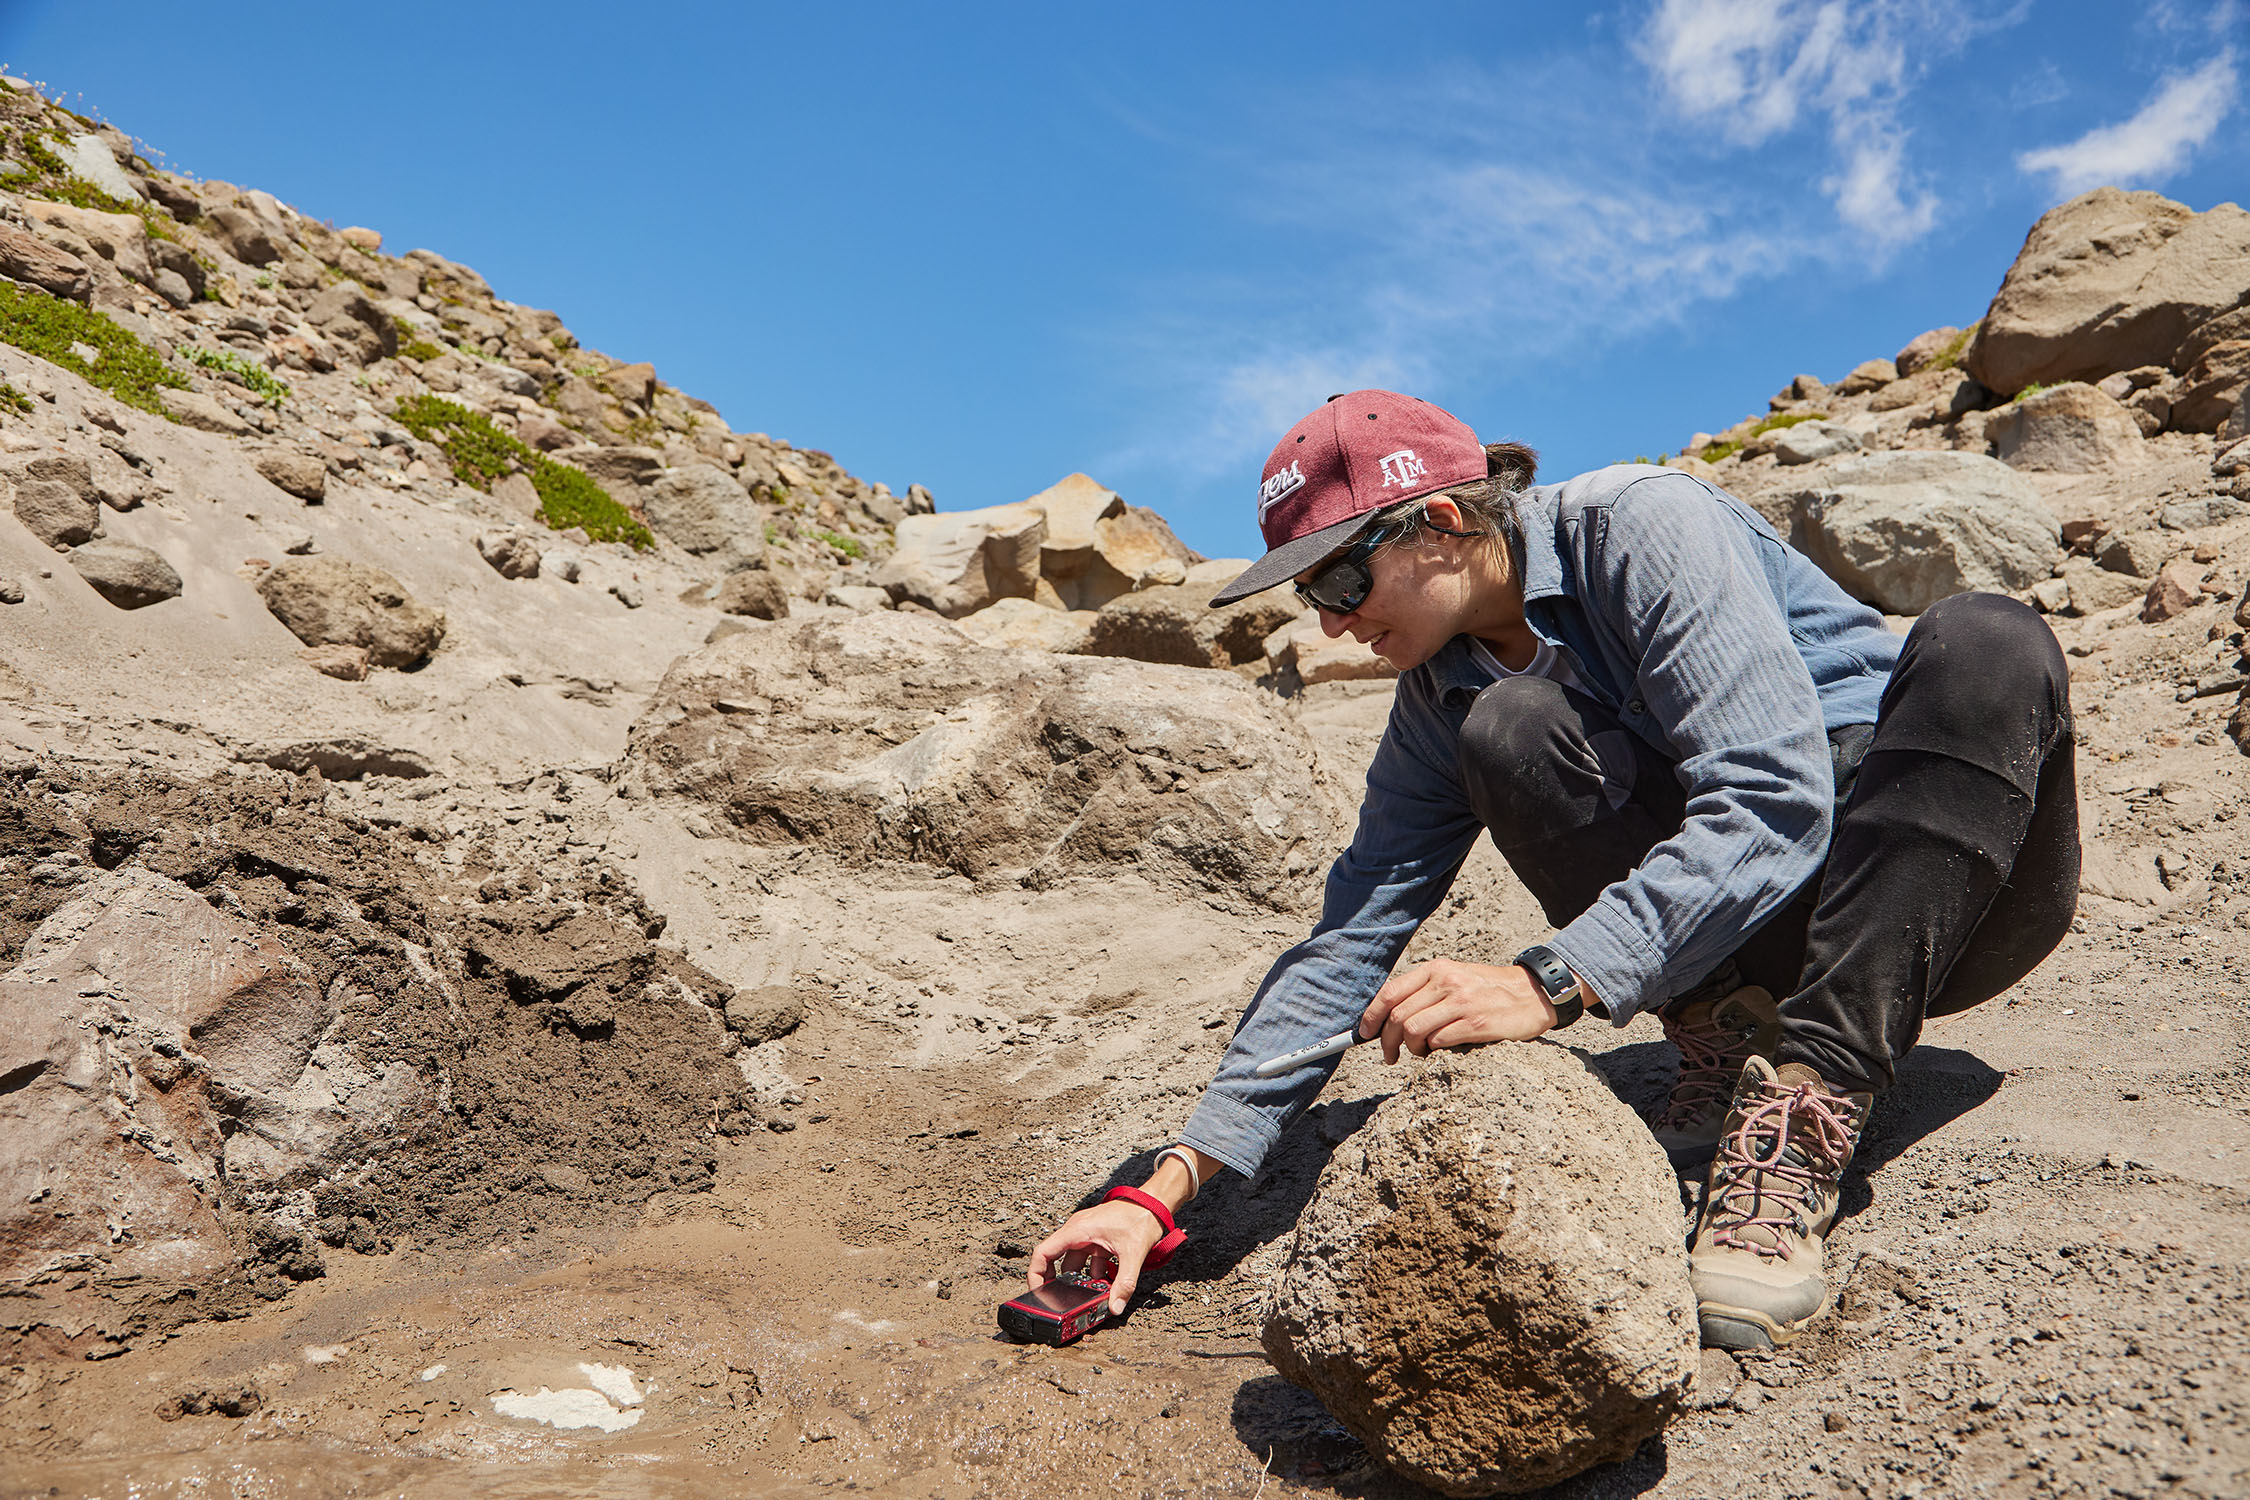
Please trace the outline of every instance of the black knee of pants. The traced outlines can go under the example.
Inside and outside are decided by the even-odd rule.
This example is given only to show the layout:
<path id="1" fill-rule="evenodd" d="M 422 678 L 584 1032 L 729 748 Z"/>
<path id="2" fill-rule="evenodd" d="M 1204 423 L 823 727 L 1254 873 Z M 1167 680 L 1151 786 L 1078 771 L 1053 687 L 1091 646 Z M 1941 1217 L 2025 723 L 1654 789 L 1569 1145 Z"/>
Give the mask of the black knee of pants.
<path id="1" fill-rule="evenodd" d="M 1881 1090 L 1891 1082 L 1894 1061 L 1912 1047 L 1927 1016 L 1966 1009 L 2013 985 L 2060 942 L 2076 906 L 2079 858 L 2067 668 L 2053 634 L 2031 609 L 1999 596 L 1963 594 L 1926 611 L 1909 634 L 1882 702 L 1872 744 L 1835 832 L 1806 934 L 1803 971 L 1783 1007 L 1779 1060 L 1807 1063 L 1833 1084 Z"/>
<path id="2" fill-rule="evenodd" d="M 1481 691 L 1463 726 L 1457 754 L 1471 809 L 1553 926 L 1564 926 L 1589 907 L 1601 891 L 1633 870 L 1654 846 L 1678 831 L 1686 799 L 1668 758 L 1626 728 L 1595 700 L 1543 677 L 1505 678 Z"/>

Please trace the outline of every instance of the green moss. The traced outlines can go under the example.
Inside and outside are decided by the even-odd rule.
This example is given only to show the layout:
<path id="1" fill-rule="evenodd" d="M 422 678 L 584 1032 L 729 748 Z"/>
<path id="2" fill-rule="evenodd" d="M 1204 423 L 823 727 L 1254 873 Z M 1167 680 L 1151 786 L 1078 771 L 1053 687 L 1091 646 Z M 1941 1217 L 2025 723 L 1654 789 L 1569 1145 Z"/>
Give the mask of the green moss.
<path id="1" fill-rule="evenodd" d="M 2031 396 L 2050 388 L 2049 383 L 2039 382 L 2032 382 L 2017 392 L 2013 398 L 2013 402 L 2019 403 Z"/>
<path id="2" fill-rule="evenodd" d="M 415 337 L 403 342 L 398 351 L 400 357 L 421 361 L 431 360 L 441 357 L 444 351 L 440 346 L 425 339 Z"/>
<path id="3" fill-rule="evenodd" d="M 534 456 L 528 447 L 492 423 L 489 418 L 452 401 L 424 394 L 399 402 L 393 413 L 399 422 L 418 438 L 442 447 L 458 479 L 486 492 L 497 479 L 530 466 Z"/>
<path id="4" fill-rule="evenodd" d="M 575 467 L 542 456 L 536 460 L 531 477 L 541 499 L 541 517 L 553 530 L 579 526 L 594 541 L 622 541 L 643 552 L 653 546 L 653 535 L 589 476 Z"/>
<path id="5" fill-rule="evenodd" d="M 1808 421 L 1825 419 L 1829 415 L 1821 410 L 1795 413 L 1777 413 L 1760 420 L 1750 429 L 1750 436 L 1754 437 L 1772 431 L 1785 429 Z"/>
<path id="6" fill-rule="evenodd" d="M 278 409 L 290 393 L 291 386 L 273 377 L 266 368 L 232 350 L 189 345 L 180 348 L 181 357 L 200 367 L 230 373 L 265 404 Z"/>
<path id="7" fill-rule="evenodd" d="M 1721 440 L 1709 443 L 1701 451 L 1700 456 L 1704 462 L 1715 464 L 1733 455 L 1741 450 L 1743 443 L 1738 440 Z"/>
<path id="8" fill-rule="evenodd" d="M 76 373 L 127 404 L 171 418 L 157 395 L 162 388 L 186 388 L 187 378 L 167 365 L 157 353 L 107 317 L 82 306 L 0 281 L 0 340 Z M 74 343 L 96 349 L 98 358 L 90 362 L 72 351 Z"/>
<path id="9" fill-rule="evenodd" d="M 403 400 L 394 409 L 393 416 L 418 438 L 437 444 L 445 453 L 458 479 L 486 492 L 495 481 L 511 473 L 528 472 L 541 501 L 541 517 L 556 531 L 579 526 L 594 541 L 623 541 L 640 551 L 653 547 L 653 535 L 585 472 L 537 453 L 479 413 L 441 397 L 422 395 Z"/>
<path id="10" fill-rule="evenodd" d="M 29 413 L 34 407 L 31 398 L 4 380 L 0 380 L 0 409 L 11 410 L 19 414 Z"/>
<path id="11" fill-rule="evenodd" d="M 1981 326 L 1981 319 L 1957 333 L 1930 362 L 1927 368 L 1944 370 L 1956 368 L 1962 355 Z"/>
<path id="12" fill-rule="evenodd" d="M 853 559 L 863 559 L 867 553 L 864 545 L 854 538 L 818 528 L 808 528 L 808 534 L 840 554 Z"/>

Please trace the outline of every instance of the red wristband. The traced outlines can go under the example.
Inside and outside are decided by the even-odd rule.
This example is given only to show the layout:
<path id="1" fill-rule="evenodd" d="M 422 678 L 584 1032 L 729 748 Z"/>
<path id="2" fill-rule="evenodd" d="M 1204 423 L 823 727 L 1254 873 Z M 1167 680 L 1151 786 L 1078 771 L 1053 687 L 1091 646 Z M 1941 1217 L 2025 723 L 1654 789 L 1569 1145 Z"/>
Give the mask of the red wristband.
<path id="1" fill-rule="evenodd" d="M 1123 1199 L 1136 1204 L 1155 1216 L 1166 1233 L 1150 1251 L 1144 1262 L 1145 1268 L 1156 1269 L 1167 1263 L 1187 1239 L 1186 1233 L 1177 1227 L 1172 1215 L 1160 1200 L 1140 1189 L 1126 1185 L 1118 1185 L 1105 1194 L 1103 1202 Z"/>

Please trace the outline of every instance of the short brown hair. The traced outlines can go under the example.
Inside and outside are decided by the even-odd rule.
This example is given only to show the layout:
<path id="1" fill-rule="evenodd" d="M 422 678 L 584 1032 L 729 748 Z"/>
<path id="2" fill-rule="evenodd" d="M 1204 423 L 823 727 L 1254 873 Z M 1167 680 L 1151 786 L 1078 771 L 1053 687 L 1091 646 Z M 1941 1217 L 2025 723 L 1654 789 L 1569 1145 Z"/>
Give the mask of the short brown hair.
<path id="1" fill-rule="evenodd" d="M 1417 535 L 1429 501 L 1441 497 L 1452 500 L 1462 512 L 1466 529 L 1502 540 L 1512 559 L 1521 552 L 1521 532 L 1514 502 L 1516 495 L 1535 481 L 1538 454 L 1529 446 L 1511 441 L 1485 445 L 1488 470 L 1487 478 L 1402 502 L 1374 514 L 1369 529 L 1405 522 L 1417 523 L 1393 545 L 1408 545 Z"/>

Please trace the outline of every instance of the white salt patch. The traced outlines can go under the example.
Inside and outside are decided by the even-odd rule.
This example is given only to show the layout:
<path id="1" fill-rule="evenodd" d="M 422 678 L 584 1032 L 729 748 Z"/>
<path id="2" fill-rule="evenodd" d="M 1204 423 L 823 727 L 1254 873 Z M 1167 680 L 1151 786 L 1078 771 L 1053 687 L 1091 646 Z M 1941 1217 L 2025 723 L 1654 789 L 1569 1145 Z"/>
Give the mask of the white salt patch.
<path id="1" fill-rule="evenodd" d="M 543 1387 L 537 1393 L 528 1395 L 511 1391 L 497 1393 L 493 1398 L 495 1412 L 501 1416 L 537 1421 L 560 1429 L 598 1428 L 609 1433 L 631 1428 L 641 1420 L 642 1411 L 619 1411 L 600 1391 L 578 1388 L 553 1391 Z"/>
<path id="2" fill-rule="evenodd" d="M 419 1375 L 419 1380 L 423 1382 L 432 1381 L 447 1371 L 447 1365 L 441 1362 L 425 1369 Z"/>
<path id="3" fill-rule="evenodd" d="M 632 1373 L 628 1367 L 581 1363 L 578 1367 L 594 1388 L 620 1407 L 638 1406 L 644 1398 L 635 1387 Z"/>
<path id="4" fill-rule="evenodd" d="M 323 1346 L 307 1346 L 301 1351 L 303 1360 L 309 1364 L 323 1364 L 335 1362 L 343 1358 L 348 1352 L 349 1345 L 344 1344 Z"/>
<path id="5" fill-rule="evenodd" d="M 846 1308 L 834 1314 L 834 1320 L 845 1322 L 871 1333 L 885 1333 L 897 1326 L 892 1320 L 884 1319 L 869 1320 L 854 1309 Z"/>

